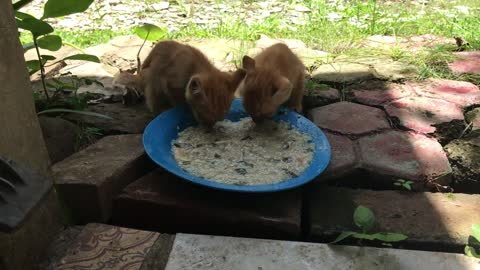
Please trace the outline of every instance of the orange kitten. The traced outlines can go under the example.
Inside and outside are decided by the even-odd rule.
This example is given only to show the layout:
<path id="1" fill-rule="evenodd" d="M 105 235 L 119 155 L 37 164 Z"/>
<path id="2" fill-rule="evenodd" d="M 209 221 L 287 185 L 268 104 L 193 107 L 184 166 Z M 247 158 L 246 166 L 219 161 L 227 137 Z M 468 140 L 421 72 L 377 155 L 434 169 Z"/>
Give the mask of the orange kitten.
<path id="1" fill-rule="evenodd" d="M 239 93 L 243 98 L 243 105 L 254 121 L 259 121 L 264 119 L 274 117 L 280 105 L 286 105 L 287 107 L 300 113 L 302 112 L 302 101 L 304 89 L 304 85 L 305 67 L 299 58 L 283 43 L 278 43 L 267 48 L 259 54 L 253 59 L 244 55 L 242 62 L 243 67 L 247 72 L 245 79 L 241 82 L 238 88 Z"/>
<path id="2" fill-rule="evenodd" d="M 238 85 L 245 75 L 245 70 L 240 69 L 232 73 L 223 72 L 214 67 L 204 54 L 197 49 L 188 45 L 181 44 L 175 41 L 163 41 L 156 44 L 143 63 L 140 71 L 136 76 L 126 72 L 121 72 L 114 82 L 135 88 L 139 91 L 144 93 L 146 104 L 149 110 L 157 115 L 164 110 L 176 105 L 186 103 L 190 105 L 193 115 L 200 124 L 211 126 L 216 122 L 223 119 L 228 112 L 234 97 L 234 93 Z"/>

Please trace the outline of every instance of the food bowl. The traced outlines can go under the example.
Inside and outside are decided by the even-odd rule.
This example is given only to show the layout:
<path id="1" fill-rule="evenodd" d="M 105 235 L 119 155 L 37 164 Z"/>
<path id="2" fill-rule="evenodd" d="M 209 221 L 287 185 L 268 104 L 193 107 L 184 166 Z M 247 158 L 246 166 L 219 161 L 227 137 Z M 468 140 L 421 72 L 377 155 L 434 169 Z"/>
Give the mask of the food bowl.
<path id="1" fill-rule="evenodd" d="M 162 113 L 150 122 L 146 128 L 143 135 L 143 142 L 145 150 L 149 157 L 156 163 L 168 171 L 187 181 L 211 188 L 230 191 L 243 192 L 274 192 L 294 188 L 302 185 L 314 179 L 324 171 L 330 162 L 331 154 L 331 150 L 330 145 L 324 133 L 314 124 L 303 116 L 286 108 L 281 108 L 278 113 L 273 119 L 275 120 L 284 121 L 301 132 L 311 136 L 314 147 L 313 159 L 305 171 L 297 177 L 291 178 L 274 184 L 254 185 L 242 185 L 228 184 L 212 181 L 194 176 L 181 168 L 177 163 L 172 152 L 172 141 L 178 137 L 178 133 L 189 127 L 197 124 L 192 115 L 188 106 L 178 106 Z M 237 121 L 248 116 L 244 109 L 240 98 L 236 98 L 233 102 L 226 119 L 233 121 Z"/>

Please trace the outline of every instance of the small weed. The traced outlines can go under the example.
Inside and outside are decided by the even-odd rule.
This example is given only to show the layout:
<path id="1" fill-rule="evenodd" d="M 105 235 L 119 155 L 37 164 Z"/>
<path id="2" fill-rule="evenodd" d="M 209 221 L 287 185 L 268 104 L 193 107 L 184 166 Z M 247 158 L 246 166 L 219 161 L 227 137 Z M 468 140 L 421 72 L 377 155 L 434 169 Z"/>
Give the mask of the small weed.
<path id="1" fill-rule="evenodd" d="M 314 80 L 310 79 L 311 80 L 306 80 L 305 85 L 306 90 L 329 90 L 332 88 L 328 85 L 319 83 Z"/>
<path id="2" fill-rule="evenodd" d="M 450 192 L 448 193 L 446 193 L 447 198 L 451 200 L 454 200 L 456 198 L 454 193 Z"/>
<path id="3" fill-rule="evenodd" d="M 100 129 L 95 127 L 83 125 L 80 126 L 80 131 L 77 136 L 76 145 L 76 151 L 79 151 L 91 144 L 95 142 L 96 140 L 102 136 L 103 136 L 103 130 Z"/>
<path id="4" fill-rule="evenodd" d="M 404 188 L 408 190 L 412 190 L 412 184 L 414 183 L 413 181 L 409 181 L 401 179 L 398 179 L 394 184 L 395 186 L 399 186 Z"/>
<path id="5" fill-rule="evenodd" d="M 355 210 L 353 217 L 355 225 L 361 230 L 361 232 L 347 231 L 342 232 L 332 243 L 336 243 L 341 241 L 349 237 L 352 237 L 361 240 L 377 240 L 388 243 L 392 242 L 396 242 L 404 240 L 408 238 L 407 236 L 399 233 L 372 233 L 374 234 L 367 233 L 374 227 L 375 221 L 375 217 L 372 211 L 368 208 L 360 205 Z"/>
<path id="6" fill-rule="evenodd" d="M 480 259 L 480 250 L 476 249 L 480 246 L 480 224 L 473 224 L 472 227 L 472 232 L 468 239 L 468 243 L 465 247 L 464 251 L 467 256 L 476 258 Z"/>
<path id="7" fill-rule="evenodd" d="M 394 61 L 398 61 L 402 59 L 406 56 L 406 51 L 403 50 L 396 46 L 390 50 L 390 56 Z"/>

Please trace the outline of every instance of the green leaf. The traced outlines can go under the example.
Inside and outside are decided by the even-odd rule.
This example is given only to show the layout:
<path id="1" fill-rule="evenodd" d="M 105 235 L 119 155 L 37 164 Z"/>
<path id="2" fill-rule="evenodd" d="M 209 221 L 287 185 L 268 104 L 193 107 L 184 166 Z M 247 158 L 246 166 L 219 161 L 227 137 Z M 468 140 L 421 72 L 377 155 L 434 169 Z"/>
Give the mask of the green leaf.
<path id="1" fill-rule="evenodd" d="M 46 86 L 48 86 L 48 87 L 56 89 L 57 87 L 58 86 L 51 84 L 53 83 L 46 82 Z"/>
<path id="2" fill-rule="evenodd" d="M 346 232 L 342 232 L 334 241 L 330 242 L 330 244 L 336 243 L 341 241 L 355 234 L 355 232 L 349 231 L 344 231 Z"/>
<path id="3" fill-rule="evenodd" d="M 370 236 L 372 236 L 376 239 L 381 241 L 388 242 L 395 242 L 402 241 L 408 238 L 408 236 L 402 234 L 396 233 L 377 233 Z"/>
<path id="4" fill-rule="evenodd" d="M 473 224 L 472 227 L 472 237 L 473 237 L 478 241 L 480 242 L 480 224 Z"/>
<path id="5" fill-rule="evenodd" d="M 47 109 L 49 110 L 45 110 L 38 113 L 38 115 L 49 113 L 57 113 L 61 112 L 68 113 L 74 113 L 97 117 L 111 120 L 112 118 L 108 116 L 102 114 L 91 112 L 86 111 L 82 111 L 66 109 Z"/>
<path id="6" fill-rule="evenodd" d="M 20 0 L 16 2 L 13 5 L 14 10 L 18 10 L 25 6 L 33 1 L 34 0 Z"/>
<path id="7" fill-rule="evenodd" d="M 35 18 L 35 17 L 29 14 L 18 11 L 15 12 L 15 17 L 24 20 L 22 19 L 29 18 Z"/>
<path id="8" fill-rule="evenodd" d="M 63 59 L 64 60 L 82 60 L 87 61 L 100 63 L 100 61 L 98 57 L 94 55 L 86 54 L 74 54 L 76 55 L 69 56 Z"/>
<path id="9" fill-rule="evenodd" d="M 396 182 L 393 184 L 396 186 L 401 186 L 403 184 Z"/>
<path id="10" fill-rule="evenodd" d="M 35 18 L 31 17 L 32 18 L 27 18 L 20 20 L 16 19 L 17 25 L 19 28 L 30 31 L 33 35 L 38 37 L 39 36 L 43 35 L 48 34 L 54 31 L 51 25 L 46 22 L 39 20 Z"/>
<path id="11" fill-rule="evenodd" d="M 402 186 L 408 190 L 411 190 L 411 186 L 408 184 L 405 184 Z"/>
<path id="12" fill-rule="evenodd" d="M 355 233 L 355 234 L 351 236 L 358 239 L 375 240 L 375 237 L 373 235 L 369 234 L 359 233 Z"/>
<path id="13" fill-rule="evenodd" d="M 40 70 L 40 64 L 39 60 L 28 60 L 30 61 L 26 61 L 26 65 L 29 70 L 30 75 Z"/>
<path id="14" fill-rule="evenodd" d="M 361 228 L 363 232 L 369 231 L 374 226 L 375 218 L 373 213 L 369 208 L 359 205 L 356 209 L 353 216 L 355 224 L 360 228 Z"/>
<path id="15" fill-rule="evenodd" d="M 478 258 L 480 259 L 480 254 L 477 253 L 474 247 L 470 246 L 465 246 L 465 247 L 464 251 L 467 256 L 471 257 Z"/>
<path id="16" fill-rule="evenodd" d="M 70 85 L 65 84 L 65 85 L 62 86 L 62 89 L 65 90 L 73 90 L 71 91 L 77 90 L 77 87 Z"/>
<path id="17" fill-rule="evenodd" d="M 134 31 L 136 35 L 140 37 L 141 39 L 145 39 L 151 41 L 156 41 L 160 39 L 165 35 L 166 31 L 166 30 L 152 24 L 145 23 L 144 25 L 140 27 L 136 27 Z"/>
<path id="18" fill-rule="evenodd" d="M 56 51 L 60 49 L 62 45 L 62 38 L 56 35 L 48 35 L 42 37 L 37 40 L 37 43 L 40 48 L 46 49 L 52 51 Z"/>
<path id="19" fill-rule="evenodd" d="M 59 17 L 82 12 L 84 11 L 92 4 L 93 0 L 48 0 L 44 7 L 44 13 L 42 19 L 49 18 Z"/>
<path id="20" fill-rule="evenodd" d="M 60 85 L 64 85 L 64 83 L 60 80 L 56 78 L 52 78 L 52 79 L 56 84 Z"/>
<path id="21" fill-rule="evenodd" d="M 44 62 L 52 60 L 53 60 L 57 59 L 53 56 L 51 55 L 41 55 L 42 60 L 44 60 Z"/>

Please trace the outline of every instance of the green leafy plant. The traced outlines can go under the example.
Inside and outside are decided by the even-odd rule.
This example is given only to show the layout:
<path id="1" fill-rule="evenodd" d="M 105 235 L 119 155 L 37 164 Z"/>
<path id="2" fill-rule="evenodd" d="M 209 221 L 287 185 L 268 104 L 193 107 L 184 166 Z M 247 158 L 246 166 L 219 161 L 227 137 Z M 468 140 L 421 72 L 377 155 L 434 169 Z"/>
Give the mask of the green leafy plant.
<path id="1" fill-rule="evenodd" d="M 480 244 L 480 224 L 473 224 L 472 227 L 472 234 L 469 236 L 468 243 L 465 247 L 464 251 L 466 255 L 472 257 L 480 259 L 480 251 L 475 248 L 474 246 L 479 246 Z"/>
<path id="2" fill-rule="evenodd" d="M 137 54 L 137 72 L 139 72 L 141 67 L 140 54 L 143 47 L 147 40 L 150 41 L 155 42 L 162 38 L 166 35 L 167 31 L 167 30 L 159 27 L 155 25 L 147 23 L 146 23 L 141 26 L 134 29 L 134 33 L 140 38 L 144 40 Z"/>
<path id="3" fill-rule="evenodd" d="M 47 62 L 57 60 L 52 65 L 61 61 L 68 60 L 80 60 L 96 62 L 100 62 L 97 56 L 86 54 L 75 54 L 59 60 L 51 55 L 42 55 L 39 48 L 51 51 L 57 51 L 62 47 L 63 43 L 60 36 L 52 34 L 54 31 L 53 27 L 46 21 L 49 18 L 55 18 L 85 11 L 91 4 L 94 0 L 49 0 L 45 3 L 43 16 L 39 19 L 31 15 L 18 11 L 23 7 L 33 0 L 21 0 L 13 4 L 14 10 L 16 11 L 15 15 L 18 28 L 26 30 L 30 32 L 34 41 L 24 45 L 24 51 L 35 48 L 38 59 L 27 61 L 26 64 L 30 75 L 40 70 L 42 84 L 46 99 L 50 99 L 47 88 L 45 69 Z"/>
<path id="4" fill-rule="evenodd" d="M 412 190 L 412 184 L 414 183 L 413 181 L 409 181 L 401 179 L 398 179 L 394 184 L 395 186 L 399 186 L 404 188 L 408 190 Z"/>
<path id="5" fill-rule="evenodd" d="M 372 211 L 368 208 L 360 205 L 355 210 L 353 217 L 355 225 L 361 230 L 361 232 L 347 231 L 342 232 L 332 243 L 336 243 L 341 241 L 349 237 L 351 237 L 362 240 L 378 240 L 384 242 L 396 242 L 404 240 L 408 238 L 406 235 L 398 233 L 372 233 L 374 234 L 367 233 L 374 227 L 375 221 L 375 217 Z"/>

